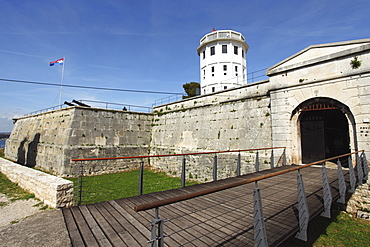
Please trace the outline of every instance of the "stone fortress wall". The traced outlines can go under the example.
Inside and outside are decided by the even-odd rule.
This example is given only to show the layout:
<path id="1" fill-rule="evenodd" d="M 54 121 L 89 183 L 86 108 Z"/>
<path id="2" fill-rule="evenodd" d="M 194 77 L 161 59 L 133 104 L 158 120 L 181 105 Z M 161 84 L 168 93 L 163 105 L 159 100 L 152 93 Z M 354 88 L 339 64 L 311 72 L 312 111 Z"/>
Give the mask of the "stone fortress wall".
<path id="1" fill-rule="evenodd" d="M 138 113 L 81 107 L 75 106 L 17 119 L 10 137 L 7 141 L 5 152 L 5 157 L 31 167 L 35 167 L 50 173 L 60 176 L 77 176 L 79 163 L 70 161 L 70 159 L 96 157 L 116 157 L 140 155 L 144 155 L 148 154 L 152 124 L 152 114 Z M 86 162 L 87 170 L 88 173 L 105 173 L 131 169 L 132 161 L 122 162 L 124 161 L 113 162 Z"/>
<path id="2" fill-rule="evenodd" d="M 365 149 L 367 157 L 370 157 L 369 141 L 370 95 L 370 39 L 356 41 L 342 42 L 309 47 L 267 70 L 270 79 L 245 85 L 240 87 L 203 95 L 156 107 L 152 113 L 140 113 L 78 107 L 71 107 L 18 119 L 7 143 L 5 154 L 7 158 L 35 166 L 59 176 L 76 175 L 78 166 L 70 161 L 73 158 L 134 156 L 152 154 L 172 154 L 286 146 L 288 163 L 300 163 L 301 150 L 300 115 L 305 103 L 328 98 L 346 116 L 349 127 L 350 147 L 351 151 Z M 212 163 L 212 156 L 193 157 L 188 160 L 188 172 L 201 181 L 209 179 L 210 175 L 207 167 Z M 130 169 L 137 165 L 137 161 L 101 162 L 87 163 L 90 174 L 110 172 Z M 180 161 L 176 158 L 152 158 L 149 165 L 175 175 L 179 175 Z M 235 155 L 221 155 L 219 164 L 224 177 L 235 172 Z M 253 172 L 255 154 L 243 154 L 244 172 Z M 259 157 L 262 168 L 268 168 L 269 153 L 263 151 Z M 361 62 L 360 68 L 352 68 L 351 63 L 357 57 Z M 277 152 L 275 160 L 282 154 Z"/>
<path id="3" fill-rule="evenodd" d="M 240 150 L 271 147 L 271 128 L 270 99 L 268 93 L 269 81 L 265 80 L 234 89 L 199 96 L 154 108 L 155 117 L 152 132 L 151 155 L 163 154 L 196 153 L 215 151 Z M 186 167 L 188 176 L 202 181 L 212 180 L 213 155 L 197 155 L 195 156 L 186 156 Z M 223 178 L 235 176 L 238 153 L 229 153 L 225 154 L 218 154 L 218 178 Z M 156 168 L 171 174 L 181 174 L 181 157 L 166 158 L 156 158 L 152 165 Z M 254 165 L 256 152 L 242 152 L 242 173 L 249 173 L 255 171 Z M 261 169 L 269 168 L 270 152 L 260 152 L 259 157 Z M 279 149 L 276 153 L 277 158 L 284 151 Z"/>

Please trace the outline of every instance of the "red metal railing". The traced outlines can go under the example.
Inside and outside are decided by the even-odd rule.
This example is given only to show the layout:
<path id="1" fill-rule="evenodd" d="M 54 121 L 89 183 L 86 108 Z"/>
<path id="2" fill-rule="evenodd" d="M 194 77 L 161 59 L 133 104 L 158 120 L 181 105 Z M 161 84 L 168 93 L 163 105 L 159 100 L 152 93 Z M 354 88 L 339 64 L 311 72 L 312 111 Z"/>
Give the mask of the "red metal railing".
<path id="1" fill-rule="evenodd" d="M 135 156 L 115 157 L 94 158 L 90 158 L 72 159 L 73 162 L 78 161 L 88 161 L 105 160 L 109 160 L 130 159 L 135 159 L 150 158 L 161 157 L 180 156 L 199 155 L 206 154 L 210 154 L 231 153 L 239 152 L 260 151 L 264 150 L 281 149 L 285 149 L 285 147 L 272 147 L 270 148 L 261 148 L 251 149 L 237 150 L 217 151 L 204 152 L 190 153 L 171 154 L 157 155 L 151 155 Z"/>
<path id="2" fill-rule="evenodd" d="M 159 216 L 159 208 L 164 206 L 213 193 L 235 187 L 255 182 L 255 187 L 253 191 L 253 214 L 249 213 L 249 215 L 253 215 L 254 223 L 253 229 L 255 246 L 268 246 L 267 235 L 265 225 L 266 218 L 264 217 L 263 210 L 262 199 L 258 185 L 258 181 L 295 171 L 298 171 L 297 178 L 297 187 L 298 201 L 293 205 L 297 204 L 298 218 L 298 231 L 296 238 L 307 241 L 307 227 L 309 219 L 322 211 L 321 216 L 330 218 L 331 205 L 334 199 L 339 197 L 337 202 L 341 203 L 345 203 L 345 196 L 347 191 L 353 194 L 356 184 L 361 185 L 364 181 L 368 179 L 368 162 L 365 155 L 364 150 L 336 156 L 311 163 L 282 170 L 253 178 L 241 180 L 191 193 L 143 204 L 135 205 L 133 209 L 137 212 L 151 209 L 155 209 L 155 217 L 152 221 L 152 226 L 151 237 L 148 242 L 153 244 L 157 244 L 164 247 L 164 239 L 180 232 L 185 229 L 189 230 L 192 226 L 189 226 L 170 233 L 164 233 L 163 226 L 164 222 L 171 222 L 172 218 L 163 220 Z M 322 202 L 319 207 L 316 203 L 314 212 L 310 215 L 307 199 L 303 183 L 303 177 L 299 170 L 316 165 L 322 165 Z M 332 190 L 326 169 L 326 161 L 337 160 L 337 173 L 338 189 L 333 189 L 338 191 L 338 195 L 333 197 L 330 191 Z M 345 161 L 344 157 L 348 157 L 348 168 L 349 180 L 350 189 L 347 190 L 346 183 L 340 160 Z M 351 155 L 355 155 L 355 166 L 352 165 Z M 176 216 L 174 220 L 180 221 L 180 216 Z M 189 213 L 185 213 L 184 217 L 189 215 L 192 211 Z M 227 208 L 232 207 L 227 202 Z M 274 239 L 274 241 L 283 241 L 278 239 Z M 217 217 L 222 217 L 223 212 Z M 223 222 L 220 218 L 216 218 L 221 222 Z"/>
<path id="3" fill-rule="evenodd" d="M 83 177 L 87 174 L 101 174 L 107 171 L 123 171 L 118 168 L 126 166 L 116 161 L 112 165 L 104 162 L 119 160 L 130 160 L 127 166 L 129 170 L 139 170 L 138 181 L 138 195 L 144 194 L 144 186 L 146 186 L 144 179 L 144 159 L 148 159 L 150 165 L 154 165 L 161 170 L 176 177 L 180 177 L 181 183 L 178 187 L 185 187 L 188 180 L 198 180 L 198 182 L 207 181 L 211 180 L 215 181 L 219 178 L 233 177 L 252 172 L 259 171 L 261 167 L 265 169 L 286 164 L 285 151 L 285 147 L 274 147 L 272 148 L 263 148 L 217 151 L 171 154 L 134 156 L 116 157 L 104 157 L 72 159 L 73 162 L 79 162 L 78 181 L 78 185 L 76 185 L 76 202 L 79 206 L 82 203 L 88 203 L 81 198 L 88 197 L 85 195 L 95 194 L 94 189 L 94 185 L 90 185 Z M 271 151 L 270 162 L 266 160 L 269 152 L 264 152 L 264 163 L 260 165 L 259 151 Z M 202 160 L 191 158 L 188 156 L 201 156 L 203 155 L 213 155 L 213 157 L 207 157 Z M 238 153 L 234 156 L 223 157 L 225 159 L 220 159 L 221 154 L 227 154 L 230 153 Z M 281 153 L 274 154 L 275 149 L 284 149 Z M 182 157 L 182 162 L 178 159 L 166 159 L 171 157 Z M 171 164 L 171 167 L 162 168 L 162 164 Z M 247 152 L 249 155 L 242 156 L 241 152 Z M 165 159 L 155 160 L 149 158 L 165 158 Z M 280 160 L 276 162 L 274 160 L 274 156 Z M 139 160 L 139 166 L 133 160 Z M 253 159 L 256 162 L 253 164 Z"/>

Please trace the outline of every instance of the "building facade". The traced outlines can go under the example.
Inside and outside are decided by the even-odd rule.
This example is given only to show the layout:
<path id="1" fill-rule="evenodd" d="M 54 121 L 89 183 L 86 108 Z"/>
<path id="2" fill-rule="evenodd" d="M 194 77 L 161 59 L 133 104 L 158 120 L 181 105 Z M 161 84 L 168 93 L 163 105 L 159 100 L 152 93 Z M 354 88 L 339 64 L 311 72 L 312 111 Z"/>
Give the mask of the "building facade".
<path id="1" fill-rule="evenodd" d="M 16 121 L 11 135 L 6 144 L 5 154 L 9 159 L 17 160 L 62 176 L 76 172 L 78 166 L 70 160 L 74 158 L 128 156 L 193 153 L 213 151 L 240 150 L 273 147 L 285 147 L 288 164 L 304 164 L 354 151 L 365 150 L 366 156 L 370 158 L 370 39 L 363 39 L 310 46 L 266 70 L 269 79 L 232 88 L 223 89 L 168 104 L 155 107 L 152 113 L 139 113 L 74 107 L 21 118 Z M 186 161 L 189 178 L 208 182 L 211 178 L 212 157 L 189 156 Z M 149 165 L 173 175 L 181 174 L 181 161 L 170 158 L 152 158 Z M 91 174 L 108 172 L 135 168 L 127 162 L 121 161 L 109 168 L 108 163 L 90 164 Z M 220 179 L 235 173 L 236 165 L 236 156 L 226 155 L 220 158 Z M 245 173 L 254 171 L 255 153 L 242 153 L 242 168 Z M 259 153 L 259 163 L 269 167 L 269 153 Z M 201 56 L 205 50 L 206 56 L 212 46 L 203 45 L 199 50 Z M 281 158 L 281 153 L 275 153 L 276 162 Z M 212 85 L 207 85 L 202 89 L 211 90 Z"/>
<path id="2" fill-rule="evenodd" d="M 206 94 L 219 91 L 237 87 L 246 84 L 246 75 L 247 71 L 246 64 L 246 54 L 249 47 L 246 42 L 244 36 L 238 32 L 230 30 L 213 30 L 212 32 L 205 35 L 200 41 L 200 46 L 196 49 L 200 58 L 200 74 L 201 94 Z"/>

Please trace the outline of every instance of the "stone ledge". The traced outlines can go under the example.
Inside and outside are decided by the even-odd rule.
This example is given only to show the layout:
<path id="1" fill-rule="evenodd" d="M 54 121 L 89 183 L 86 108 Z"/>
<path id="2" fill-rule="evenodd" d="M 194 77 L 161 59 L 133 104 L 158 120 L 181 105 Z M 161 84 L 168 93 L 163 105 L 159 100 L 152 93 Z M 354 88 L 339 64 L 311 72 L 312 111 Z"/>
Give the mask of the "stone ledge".
<path id="1" fill-rule="evenodd" d="M 18 184 L 20 187 L 29 192 L 35 194 L 35 197 L 41 200 L 46 204 L 52 207 L 57 208 L 69 207 L 73 206 L 73 182 L 51 175 L 15 163 L 4 159 L 0 158 L 0 172 L 7 176 L 8 179 L 13 182 Z"/>

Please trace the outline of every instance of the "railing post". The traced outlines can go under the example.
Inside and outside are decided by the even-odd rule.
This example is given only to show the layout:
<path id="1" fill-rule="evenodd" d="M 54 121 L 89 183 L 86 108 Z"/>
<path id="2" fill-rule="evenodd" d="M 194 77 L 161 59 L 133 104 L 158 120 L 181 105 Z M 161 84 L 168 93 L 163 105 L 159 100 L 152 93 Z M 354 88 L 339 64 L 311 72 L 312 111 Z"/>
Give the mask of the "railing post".
<path id="1" fill-rule="evenodd" d="M 362 159 L 362 163 L 364 171 L 364 180 L 367 181 L 368 179 L 369 168 L 365 153 L 366 152 L 362 152 L 362 156 L 361 154 Z"/>
<path id="2" fill-rule="evenodd" d="M 237 166 L 237 171 L 236 169 L 237 176 L 240 176 L 241 174 L 241 155 L 239 151 L 238 155 Z"/>
<path id="3" fill-rule="evenodd" d="M 163 247 L 164 245 L 163 225 L 163 220 L 159 218 L 159 209 L 157 208 L 155 208 L 155 217 L 156 218 L 152 219 L 151 239 L 149 242 L 151 242 L 151 246 L 154 247 Z"/>
<path id="4" fill-rule="evenodd" d="M 362 161 L 361 161 L 359 156 L 357 152 L 355 155 L 356 159 L 356 164 L 358 179 L 357 185 L 362 185 L 363 183 L 363 176 Z"/>
<path id="5" fill-rule="evenodd" d="M 138 194 L 141 195 L 143 194 L 143 177 L 144 165 L 144 161 L 141 161 L 140 164 L 139 178 L 138 185 Z"/>
<path id="6" fill-rule="evenodd" d="M 324 210 L 321 214 L 321 216 L 328 218 L 331 218 L 331 214 L 330 210 L 331 210 L 332 199 L 332 195 L 330 190 L 330 186 L 328 180 L 326 168 L 324 163 L 322 167 L 322 178 L 323 188 L 324 206 Z"/>
<path id="7" fill-rule="evenodd" d="M 264 218 L 263 210 L 262 205 L 262 200 L 260 192 L 260 190 L 258 187 L 257 181 L 255 182 L 256 186 L 253 191 L 254 203 L 254 246 L 263 247 L 268 246 L 267 237 Z"/>
<path id="8" fill-rule="evenodd" d="M 337 202 L 340 203 L 344 204 L 345 203 L 346 185 L 344 178 L 344 177 L 340 160 L 338 158 L 337 164 L 338 168 L 338 172 L 339 190 L 340 196 Z"/>
<path id="9" fill-rule="evenodd" d="M 271 149 L 271 153 L 270 164 L 270 168 L 273 169 L 274 167 L 274 151 L 275 150 Z"/>
<path id="10" fill-rule="evenodd" d="M 83 180 L 82 180 L 84 172 L 84 168 L 82 162 L 82 160 L 79 167 L 78 184 L 78 199 L 77 204 L 78 206 L 81 205 L 82 201 L 82 192 L 83 184 Z"/>
<path id="11" fill-rule="evenodd" d="M 299 231 L 296 235 L 296 238 L 301 239 L 299 240 L 307 241 L 307 230 L 309 218 L 309 214 L 307 202 L 304 187 L 302 175 L 300 174 L 300 170 L 298 170 L 297 180 L 298 196 L 298 201 Z"/>
<path id="12" fill-rule="evenodd" d="M 255 171 L 258 172 L 259 172 L 259 153 L 257 149 L 256 156 L 255 167 Z"/>
<path id="13" fill-rule="evenodd" d="M 217 155 L 216 153 L 214 157 L 213 170 L 213 181 L 217 181 Z"/>
<path id="14" fill-rule="evenodd" d="M 183 156 L 182 163 L 181 181 L 181 186 L 184 187 L 186 186 L 186 158 L 187 157 Z"/>
<path id="15" fill-rule="evenodd" d="M 162 221 L 159 217 L 159 210 L 157 207 L 157 211 L 156 215 L 157 213 L 158 227 L 158 245 L 159 247 L 163 247 L 164 246 L 164 242 L 163 227 L 163 219 Z"/>
<path id="16" fill-rule="evenodd" d="M 348 157 L 348 162 L 350 177 L 350 187 L 349 191 L 350 193 L 354 193 L 355 191 L 356 182 L 356 178 L 352 162 L 351 156 Z"/>
<path id="17" fill-rule="evenodd" d="M 283 160 L 282 165 L 285 166 L 287 162 L 286 161 L 286 148 L 284 148 L 283 155 Z"/>

